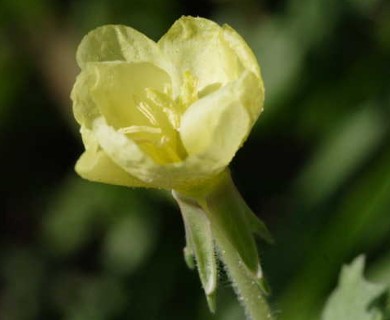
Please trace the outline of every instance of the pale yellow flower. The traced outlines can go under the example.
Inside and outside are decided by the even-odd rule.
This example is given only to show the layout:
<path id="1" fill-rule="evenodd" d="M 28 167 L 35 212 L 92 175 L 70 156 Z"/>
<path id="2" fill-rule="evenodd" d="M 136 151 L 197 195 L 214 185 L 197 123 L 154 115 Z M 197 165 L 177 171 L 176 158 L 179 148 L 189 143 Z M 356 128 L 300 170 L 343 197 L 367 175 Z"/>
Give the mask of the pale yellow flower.
<path id="1" fill-rule="evenodd" d="M 119 185 L 172 189 L 174 198 L 178 202 L 184 221 L 186 236 L 185 256 L 190 266 L 197 266 L 211 312 L 215 310 L 215 296 L 217 288 L 217 249 L 249 317 L 253 319 L 270 319 L 271 315 L 263 296 L 265 292 L 262 273 L 254 235 L 258 234 L 267 240 L 271 238 L 264 224 L 253 214 L 236 189 L 226 168 L 247 137 L 263 108 L 264 90 L 259 67 L 254 55 L 243 39 L 228 25 L 221 26 L 204 18 L 181 17 L 157 43 L 132 28 L 112 25 L 101 27 L 91 32 L 82 40 L 77 53 L 77 60 L 81 70 L 72 92 L 74 114 L 81 127 L 80 131 L 86 150 L 76 164 L 76 171 L 83 177 L 90 180 Z"/>
<path id="2" fill-rule="evenodd" d="M 82 41 L 77 51 L 77 60 L 81 70 L 72 92 L 74 114 L 81 127 L 81 133 L 86 150 L 76 164 L 76 171 L 83 177 L 90 180 L 119 185 L 153 187 L 186 191 L 203 184 L 224 171 L 246 138 L 262 110 L 264 95 L 263 85 L 258 64 L 254 55 L 243 39 L 228 25 L 221 26 L 204 18 L 183 17 L 176 21 L 166 34 L 156 43 L 134 29 L 124 26 L 107 25 L 90 32 Z"/>

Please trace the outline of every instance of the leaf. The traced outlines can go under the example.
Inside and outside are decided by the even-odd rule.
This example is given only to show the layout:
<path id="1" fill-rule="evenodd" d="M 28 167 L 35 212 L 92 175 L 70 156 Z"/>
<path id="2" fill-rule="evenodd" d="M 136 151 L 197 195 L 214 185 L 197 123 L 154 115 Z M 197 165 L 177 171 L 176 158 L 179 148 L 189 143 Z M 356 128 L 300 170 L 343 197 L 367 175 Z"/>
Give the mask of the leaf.
<path id="1" fill-rule="evenodd" d="M 378 305 L 378 303 L 381 297 L 383 297 L 386 292 L 385 286 L 380 284 L 376 284 L 366 281 L 363 276 L 365 261 L 364 256 L 359 256 L 348 266 L 344 266 L 341 272 L 338 286 L 328 299 L 323 312 L 321 320 L 384 320 L 384 308 Z"/>

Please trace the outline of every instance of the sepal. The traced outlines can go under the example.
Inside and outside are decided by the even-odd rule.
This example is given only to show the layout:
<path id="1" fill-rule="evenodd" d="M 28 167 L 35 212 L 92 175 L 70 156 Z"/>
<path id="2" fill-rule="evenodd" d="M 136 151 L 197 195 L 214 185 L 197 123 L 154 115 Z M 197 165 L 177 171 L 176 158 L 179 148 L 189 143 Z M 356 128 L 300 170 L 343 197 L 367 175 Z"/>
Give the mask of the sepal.
<path id="1" fill-rule="evenodd" d="M 185 226 L 186 238 L 187 243 L 184 252 L 187 265 L 191 268 L 194 264 L 194 258 L 206 296 L 210 311 L 215 312 L 216 305 L 217 273 L 217 267 L 214 241 L 209 220 L 202 208 L 194 201 L 181 195 L 174 191 L 172 193 L 180 208 Z"/>
<path id="2" fill-rule="evenodd" d="M 236 251 L 249 271 L 258 279 L 262 278 L 262 273 L 255 241 L 253 234 L 254 227 L 252 221 L 256 221 L 248 212 L 248 207 L 236 188 L 227 170 L 217 178 L 214 185 L 204 197 L 198 200 L 208 217 L 212 226 L 218 233 L 229 241 Z"/>

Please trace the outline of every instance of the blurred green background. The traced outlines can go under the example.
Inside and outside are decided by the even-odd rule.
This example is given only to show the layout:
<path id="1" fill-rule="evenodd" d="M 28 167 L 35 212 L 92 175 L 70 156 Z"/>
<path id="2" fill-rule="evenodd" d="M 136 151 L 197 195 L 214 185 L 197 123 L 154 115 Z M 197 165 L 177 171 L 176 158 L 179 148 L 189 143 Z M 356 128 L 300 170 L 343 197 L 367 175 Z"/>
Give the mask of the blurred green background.
<path id="1" fill-rule="evenodd" d="M 174 0 L 72 0 L 0 0 L 0 165 L 1 187 L 0 216 L 0 320 L 58 319 L 75 320 L 125 319 L 148 320 L 240 320 L 244 317 L 222 268 L 217 315 L 209 315 L 197 273 L 187 270 L 183 258 L 184 230 L 178 209 L 166 192 L 130 189 L 85 182 L 73 173 L 73 165 L 83 149 L 72 113 L 69 93 L 77 72 L 74 57 L 77 45 L 86 32 L 97 26 L 109 23 L 127 24 L 157 40 L 177 18 L 184 14 L 206 17 L 232 26 L 242 34 L 256 53 L 261 64 L 266 87 L 265 111 L 247 142 L 232 163 L 232 173 L 239 189 L 252 208 L 268 225 L 277 240 L 274 246 L 259 243 L 264 269 L 272 289 L 271 302 L 279 318 L 285 320 L 313 320 L 336 283 L 340 266 L 361 253 L 367 254 L 369 279 L 390 285 L 390 85 L 390 2 L 378 0 L 202 0 L 196 1 Z"/>

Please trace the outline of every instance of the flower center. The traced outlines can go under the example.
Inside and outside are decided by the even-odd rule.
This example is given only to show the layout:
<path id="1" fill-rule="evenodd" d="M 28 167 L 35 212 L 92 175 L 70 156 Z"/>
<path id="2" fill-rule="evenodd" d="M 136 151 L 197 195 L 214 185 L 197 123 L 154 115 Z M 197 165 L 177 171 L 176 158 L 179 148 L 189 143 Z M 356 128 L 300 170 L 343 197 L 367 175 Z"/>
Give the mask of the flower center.
<path id="1" fill-rule="evenodd" d="M 190 72 L 186 71 L 183 75 L 183 81 L 180 92 L 180 96 L 175 99 L 172 98 L 171 86 L 167 86 L 162 92 L 154 89 L 148 88 L 144 89 L 145 94 L 141 101 L 136 101 L 136 107 L 146 119 L 147 125 L 134 125 L 120 128 L 119 131 L 125 134 L 130 138 L 137 143 L 139 147 L 155 161 L 160 164 L 179 162 L 183 161 L 187 155 L 187 153 L 182 143 L 179 132 L 181 116 L 191 104 L 198 100 L 197 84 L 197 80 Z"/>

